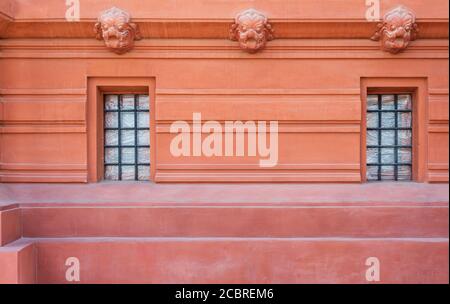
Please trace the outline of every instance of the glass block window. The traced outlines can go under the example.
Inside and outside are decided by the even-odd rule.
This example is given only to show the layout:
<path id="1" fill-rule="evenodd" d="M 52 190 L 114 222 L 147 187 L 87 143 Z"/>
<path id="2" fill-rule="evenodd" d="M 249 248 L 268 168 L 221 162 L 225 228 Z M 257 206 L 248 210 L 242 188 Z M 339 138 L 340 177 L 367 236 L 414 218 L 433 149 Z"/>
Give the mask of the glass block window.
<path id="1" fill-rule="evenodd" d="M 128 180 L 149 180 L 150 176 L 150 138 L 149 95 L 106 95 L 104 105 L 104 129 L 105 135 L 104 148 L 104 158 L 105 162 L 104 177 L 105 180 L 123 181 Z"/>
<path id="2" fill-rule="evenodd" d="M 368 95 L 367 108 L 367 181 L 408 181 L 412 180 L 412 95 Z"/>

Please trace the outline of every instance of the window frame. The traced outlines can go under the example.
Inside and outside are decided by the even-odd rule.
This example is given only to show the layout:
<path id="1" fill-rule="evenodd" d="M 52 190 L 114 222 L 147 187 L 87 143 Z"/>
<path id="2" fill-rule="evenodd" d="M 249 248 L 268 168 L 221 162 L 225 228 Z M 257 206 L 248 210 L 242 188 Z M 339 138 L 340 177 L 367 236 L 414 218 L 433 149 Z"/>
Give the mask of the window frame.
<path id="1" fill-rule="evenodd" d="M 368 95 L 377 95 L 410 94 L 412 98 L 412 178 L 411 182 L 427 182 L 427 141 L 428 119 L 428 87 L 426 78 L 361 78 L 361 131 L 361 182 L 368 183 L 367 176 L 367 99 Z M 401 183 L 406 181 L 397 181 Z M 397 182 L 395 181 L 386 181 L 389 182 Z"/>
<path id="2" fill-rule="evenodd" d="M 105 141 L 104 118 L 104 103 L 105 95 L 125 95 L 129 94 L 136 95 L 149 95 L 150 119 L 150 182 L 154 181 L 156 172 L 156 147 L 155 98 L 155 82 L 154 78 L 117 78 L 89 77 L 88 82 L 87 129 L 88 145 L 87 157 L 88 161 L 88 183 L 94 183 L 104 181 L 104 145 Z M 143 183 L 149 181 L 139 181 Z"/>

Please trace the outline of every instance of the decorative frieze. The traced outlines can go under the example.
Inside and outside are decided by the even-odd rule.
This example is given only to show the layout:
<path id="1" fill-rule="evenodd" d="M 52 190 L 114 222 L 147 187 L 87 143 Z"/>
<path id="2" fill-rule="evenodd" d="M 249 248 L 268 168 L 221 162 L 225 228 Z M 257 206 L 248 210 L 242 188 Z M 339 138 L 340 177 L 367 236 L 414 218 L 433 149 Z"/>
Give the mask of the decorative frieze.
<path id="1" fill-rule="evenodd" d="M 409 46 L 410 42 L 416 39 L 418 32 L 418 27 L 415 14 L 409 9 L 403 6 L 399 6 L 390 11 L 385 15 L 382 23 L 378 24 L 378 29 L 374 36 L 371 39 L 375 41 L 380 41 L 382 50 L 395 54 L 404 51 Z"/>
<path id="2" fill-rule="evenodd" d="M 230 39 L 234 41 L 238 41 L 241 49 L 249 53 L 255 53 L 261 50 L 265 47 L 267 42 L 273 39 L 273 29 L 266 16 L 262 13 L 254 9 L 249 9 L 242 12 L 236 16 L 235 21 L 230 30 Z"/>
<path id="3" fill-rule="evenodd" d="M 101 13 L 95 26 L 96 39 L 103 40 L 108 49 L 118 54 L 123 54 L 133 49 L 135 40 L 141 40 L 142 38 L 137 25 L 130 22 L 131 19 L 130 14 L 125 11 L 115 7 L 114 7 Z"/>

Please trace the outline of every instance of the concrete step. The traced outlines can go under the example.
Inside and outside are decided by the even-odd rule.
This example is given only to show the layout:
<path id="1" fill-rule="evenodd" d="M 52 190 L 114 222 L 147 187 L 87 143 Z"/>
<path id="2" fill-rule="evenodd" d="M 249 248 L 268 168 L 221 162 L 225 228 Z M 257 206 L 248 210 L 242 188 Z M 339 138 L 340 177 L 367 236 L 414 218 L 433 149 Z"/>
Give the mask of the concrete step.
<path id="1" fill-rule="evenodd" d="M 369 268 L 366 264 L 369 258 L 375 258 L 379 261 L 380 283 L 448 283 L 449 251 L 448 238 L 132 238 L 24 238 L 0 248 L 0 268 L 7 266 L 10 270 L 0 272 L 0 282 L 21 283 L 71 283 L 66 280 L 66 273 L 73 264 L 66 264 L 69 258 L 76 258 L 79 263 L 80 283 L 227 283 L 351 283 L 362 284 L 367 283 L 366 274 Z"/>
<path id="2" fill-rule="evenodd" d="M 20 237 L 203 237 L 449 237 L 449 215 L 448 203 L 423 203 L 359 204 L 353 203 L 335 204 L 325 203 L 304 204 L 298 203 L 289 205 L 277 204 L 244 204 L 222 205 L 218 204 L 188 205 L 172 205 L 168 204 L 136 205 L 131 204 L 111 205 L 91 204 L 87 205 L 67 204 L 60 205 L 54 204 L 43 205 L 39 204 L 20 206 L 13 205 L 0 211 L 3 224 L 3 245 Z"/>
<path id="3" fill-rule="evenodd" d="M 379 261 L 381 283 L 448 283 L 449 251 L 449 218 L 448 185 L 376 184 L 351 186 L 343 185 L 178 185 L 162 186 L 150 184 L 101 184 L 76 186 L 15 185 L 7 188 L 7 199 L 0 201 L 0 283 L 67 283 L 66 273 L 70 267 L 70 257 L 80 262 L 80 283 L 366 283 L 367 261 Z"/>

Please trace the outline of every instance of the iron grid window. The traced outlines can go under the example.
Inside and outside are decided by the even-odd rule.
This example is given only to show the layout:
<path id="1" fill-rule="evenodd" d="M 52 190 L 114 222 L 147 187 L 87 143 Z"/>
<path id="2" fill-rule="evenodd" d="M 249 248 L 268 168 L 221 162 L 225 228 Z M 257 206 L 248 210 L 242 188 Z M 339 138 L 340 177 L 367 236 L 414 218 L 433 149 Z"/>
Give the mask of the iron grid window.
<path id="1" fill-rule="evenodd" d="M 410 181 L 412 178 L 412 120 L 412 95 L 369 95 L 367 107 L 367 181 Z"/>
<path id="2" fill-rule="evenodd" d="M 104 131 L 105 129 L 104 152 L 104 180 L 149 180 L 150 176 L 150 154 L 149 111 L 149 95 L 105 95 L 104 110 Z"/>

